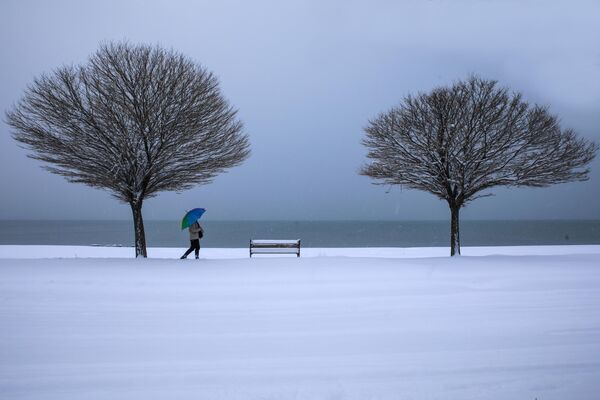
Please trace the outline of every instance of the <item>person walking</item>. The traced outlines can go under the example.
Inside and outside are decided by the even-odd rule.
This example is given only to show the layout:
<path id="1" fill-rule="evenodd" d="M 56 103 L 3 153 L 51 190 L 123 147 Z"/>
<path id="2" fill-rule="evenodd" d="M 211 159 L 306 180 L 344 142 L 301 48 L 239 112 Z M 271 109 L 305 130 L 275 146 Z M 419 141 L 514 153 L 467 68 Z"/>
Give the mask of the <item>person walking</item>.
<path id="1" fill-rule="evenodd" d="M 190 246 L 188 250 L 181 256 L 181 259 L 186 259 L 189 254 L 193 251 L 195 252 L 195 259 L 199 259 L 200 244 L 200 240 L 203 236 L 203 229 L 197 220 L 196 222 L 189 226 Z"/>

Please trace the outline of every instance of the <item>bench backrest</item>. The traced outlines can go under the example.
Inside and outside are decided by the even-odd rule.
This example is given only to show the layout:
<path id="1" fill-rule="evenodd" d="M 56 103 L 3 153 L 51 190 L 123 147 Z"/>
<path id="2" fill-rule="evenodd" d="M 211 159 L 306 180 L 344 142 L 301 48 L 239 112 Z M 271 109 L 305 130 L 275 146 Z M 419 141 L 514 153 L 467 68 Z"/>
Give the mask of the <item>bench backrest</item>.
<path id="1" fill-rule="evenodd" d="M 257 248 L 261 247 L 286 248 L 296 248 L 300 246 L 300 239 L 290 240 L 267 240 L 262 239 L 258 240 L 251 240 L 250 243 L 251 246 Z"/>
<path id="2" fill-rule="evenodd" d="M 252 257 L 252 254 L 288 254 L 290 253 L 297 254 L 298 258 L 300 255 L 301 239 L 287 240 L 276 240 L 256 239 L 254 240 L 250 240 L 250 244 L 249 248 L 250 252 L 250 257 Z"/>

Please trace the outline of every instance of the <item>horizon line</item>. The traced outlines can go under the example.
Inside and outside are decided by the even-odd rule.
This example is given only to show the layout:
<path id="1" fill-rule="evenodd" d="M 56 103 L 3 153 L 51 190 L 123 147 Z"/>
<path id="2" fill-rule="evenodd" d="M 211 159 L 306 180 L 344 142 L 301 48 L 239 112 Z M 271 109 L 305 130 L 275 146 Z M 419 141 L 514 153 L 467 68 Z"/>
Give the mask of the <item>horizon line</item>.
<path id="1" fill-rule="evenodd" d="M 203 219 L 202 222 L 448 222 L 450 218 L 436 219 L 393 219 L 388 219 Z M 88 218 L 0 218 L 0 222 L 44 221 L 45 222 L 79 222 L 83 221 L 90 222 L 131 222 L 131 218 L 108 219 Z M 600 222 L 600 218 L 530 218 L 532 219 L 522 218 L 461 218 L 461 222 L 470 221 L 546 221 L 595 221 Z M 145 218 L 144 222 L 150 221 L 157 222 L 179 221 L 179 219 L 160 218 L 156 219 L 152 218 Z"/>

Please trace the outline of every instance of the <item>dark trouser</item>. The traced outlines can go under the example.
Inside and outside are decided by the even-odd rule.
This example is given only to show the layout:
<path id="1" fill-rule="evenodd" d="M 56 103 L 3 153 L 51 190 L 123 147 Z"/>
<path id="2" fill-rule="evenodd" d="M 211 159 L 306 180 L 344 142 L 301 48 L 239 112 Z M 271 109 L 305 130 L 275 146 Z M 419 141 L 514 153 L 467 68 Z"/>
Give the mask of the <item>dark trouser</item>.
<path id="1" fill-rule="evenodd" d="M 199 239 L 193 239 L 195 240 L 190 240 L 190 246 L 189 248 L 184 254 L 181 258 L 186 258 L 194 249 L 195 253 L 195 257 L 198 258 L 199 254 L 200 247 L 200 243 Z"/>

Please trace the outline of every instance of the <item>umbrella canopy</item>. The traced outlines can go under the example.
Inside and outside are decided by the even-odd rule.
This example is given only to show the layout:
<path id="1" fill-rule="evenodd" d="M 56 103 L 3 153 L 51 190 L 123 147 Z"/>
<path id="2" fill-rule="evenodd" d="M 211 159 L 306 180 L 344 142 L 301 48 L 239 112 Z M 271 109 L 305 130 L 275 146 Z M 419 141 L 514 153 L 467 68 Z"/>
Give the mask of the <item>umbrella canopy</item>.
<path id="1" fill-rule="evenodd" d="M 183 218 L 181 224 L 181 229 L 184 229 L 189 227 L 190 226 L 200 218 L 206 210 L 203 208 L 194 208 L 186 213 L 186 214 Z"/>

